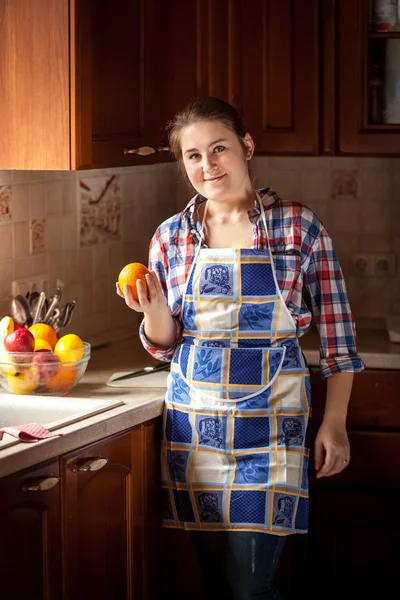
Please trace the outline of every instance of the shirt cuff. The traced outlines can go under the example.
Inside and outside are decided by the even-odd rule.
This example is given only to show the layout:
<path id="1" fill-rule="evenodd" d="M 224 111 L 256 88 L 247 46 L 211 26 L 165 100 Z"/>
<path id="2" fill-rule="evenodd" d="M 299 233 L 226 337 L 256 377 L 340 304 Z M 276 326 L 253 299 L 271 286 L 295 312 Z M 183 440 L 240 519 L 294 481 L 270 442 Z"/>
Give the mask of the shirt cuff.
<path id="1" fill-rule="evenodd" d="M 173 317 L 176 325 L 176 335 L 174 343 L 170 347 L 166 349 L 162 349 L 158 348 L 151 344 L 147 337 L 145 333 L 144 326 L 144 318 L 140 325 L 139 332 L 139 336 L 142 344 L 146 351 L 148 351 L 155 359 L 166 362 L 171 362 L 174 353 L 177 346 L 181 339 L 182 335 L 182 324 L 179 317 Z"/>
<path id="2" fill-rule="evenodd" d="M 365 364 L 357 353 L 353 355 L 349 355 L 325 358 L 320 360 L 320 373 L 322 378 L 325 379 L 337 373 L 344 372 L 360 372 L 365 369 Z"/>

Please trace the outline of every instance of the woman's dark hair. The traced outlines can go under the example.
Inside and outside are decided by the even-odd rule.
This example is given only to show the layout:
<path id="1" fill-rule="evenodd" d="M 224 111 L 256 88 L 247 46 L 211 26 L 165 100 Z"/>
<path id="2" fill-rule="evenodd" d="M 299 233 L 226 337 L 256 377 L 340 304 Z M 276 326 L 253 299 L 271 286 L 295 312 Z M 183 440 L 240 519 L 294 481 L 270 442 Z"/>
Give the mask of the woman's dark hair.
<path id="1" fill-rule="evenodd" d="M 227 102 L 218 98 L 212 97 L 198 97 L 188 103 L 186 107 L 176 115 L 174 119 L 170 122 L 167 128 L 169 135 L 169 147 L 176 160 L 181 164 L 182 158 L 180 135 L 182 129 L 199 121 L 207 121 L 212 120 L 220 122 L 224 125 L 236 135 L 244 150 L 246 149 L 243 139 L 246 133 L 246 129 L 242 120 L 235 108 Z"/>

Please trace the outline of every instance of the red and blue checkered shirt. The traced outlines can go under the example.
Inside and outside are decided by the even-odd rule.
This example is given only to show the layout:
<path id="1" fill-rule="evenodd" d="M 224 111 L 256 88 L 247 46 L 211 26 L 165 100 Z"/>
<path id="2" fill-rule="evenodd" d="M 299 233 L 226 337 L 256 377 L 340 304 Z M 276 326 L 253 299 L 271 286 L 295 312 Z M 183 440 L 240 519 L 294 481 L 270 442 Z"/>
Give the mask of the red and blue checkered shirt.
<path id="1" fill-rule="evenodd" d="M 271 252 L 273 257 L 277 280 L 284 300 L 297 325 L 297 337 L 304 335 L 314 321 L 318 329 L 320 340 L 320 371 L 323 378 L 344 371 L 359 372 L 365 367 L 356 350 L 355 326 L 347 295 L 343 274 L 327 230 L 311 210 L 298 202 L 284 201 L 270 188 L 258 190 L 264 206 Z M 182 328 L 181 313 L 183 293 L 198 244 L 203 243 L 202 226 L 196 215 L 196 206 L 206 199 L 196 194 L 183 211 L 168 219 L 159 226 L 150 242 L 149 269 L 156 273 L 161 283 L 169 308 L 177 326 L 176 340 L 169 349 L 160 349 L 153 346 L 146 337 L 143 321 L 139 332 L 144 348 L 156 359 L 170 361 L 176 347 L 182 339 Z M 253 248 L 258 249 L 268 249 L 268 242 L 258 202 L 249 213 L 249 218 L 253 224 Z"/>

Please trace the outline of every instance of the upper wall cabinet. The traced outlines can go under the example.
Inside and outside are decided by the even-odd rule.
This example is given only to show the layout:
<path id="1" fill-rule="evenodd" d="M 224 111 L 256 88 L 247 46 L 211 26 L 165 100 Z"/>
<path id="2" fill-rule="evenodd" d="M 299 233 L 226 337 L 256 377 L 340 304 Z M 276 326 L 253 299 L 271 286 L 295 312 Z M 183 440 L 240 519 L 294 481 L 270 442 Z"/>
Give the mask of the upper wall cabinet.
<path id="1" fill-rule="evenodd" d="M 384 2 L 377 0 L 339 0 L 337 20 L 338 26 L 338 61 L 337 65 L 338 81 L 338 115 L 339 121 L 337 130 L 338 138 L 337 146 L 340 153 L 378 155 L 400 155 L 400 16 L 396 2 Z"/>
<path id="2" fill-rule="evenodd" d="M 235 69 L 239 68 L 240 78 L 237 82 L 238 106 L 245 119 L 246 124 L 255 141 L 256 152 L 272 154 L 318 154 L 318 0 L 251 0 L 241 0 L 237 26 L 239 48 L 231 67 Z"/>
<path id="3" fill-rule="evenodd" d="M 395 154 L 400 152 L 399 77 L 400 31 L 381 31 L 374 0 L 247 0 L 117 0 L 0 0 L 0 169 L 84 169 L 136 165 L 169 160 L 165 127 L 177 111 L 197 95 L 213 95 L 226 99 L 237 107 L 255 141 L 256 152 L 261 154 L 304 155 L 343 153 L 364 154 Z"/>
<path id="4" fill-rule="evenodd" d="M 0 169 L 69 169 L 71 165 L 70 160 L 70 106 L 69 83 L 69 0 L 0 0 Z"/>

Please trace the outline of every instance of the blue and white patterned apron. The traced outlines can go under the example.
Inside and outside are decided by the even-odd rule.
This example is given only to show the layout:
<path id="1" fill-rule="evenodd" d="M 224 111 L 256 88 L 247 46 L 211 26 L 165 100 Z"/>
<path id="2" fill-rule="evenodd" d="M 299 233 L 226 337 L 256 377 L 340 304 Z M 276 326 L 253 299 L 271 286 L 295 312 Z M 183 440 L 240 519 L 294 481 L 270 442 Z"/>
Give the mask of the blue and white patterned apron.
<path id="1" fill-rule="evenodd" d="M 227 530 L 251 531 L 282 535 L 308 531 L 308 471 L 309 451 L 305 440 L 310 412 L 310 381 L 308 369 L 296 336 L 296 326 L 279 290 L 269 244 L 267 250 L 199 247 L 188 278 L 182 306 L 183 340 L 174 354 L 169 375 L 163 422 L 162 461 L 162 487 L 164 498 L 164 526 L 206 531 Z M 261 213 L 267 233 L 264 209 L 260 200 Z"/>

